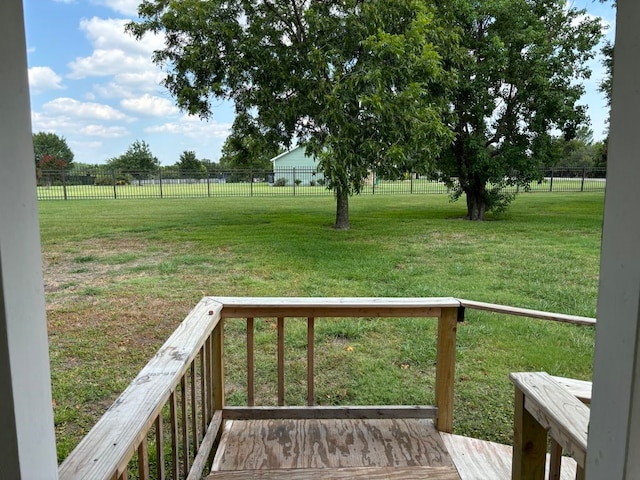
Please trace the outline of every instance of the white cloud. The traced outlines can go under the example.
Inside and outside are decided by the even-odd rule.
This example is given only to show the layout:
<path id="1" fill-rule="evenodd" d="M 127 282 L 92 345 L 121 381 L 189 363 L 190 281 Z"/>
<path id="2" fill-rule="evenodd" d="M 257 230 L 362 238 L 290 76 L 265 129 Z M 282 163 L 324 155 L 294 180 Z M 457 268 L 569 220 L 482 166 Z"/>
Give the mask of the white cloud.
<path id="1" fill-rule="evenodd" d="M 143 73 L 150 70 L 159 70 L 151 61 L 152 52 L 163 47 L 163 36 L 150 34 L 146 35 L 139 41 L 124 31 L 127 19 L 103 19 L 95 17 L 81 20 L 80 27 L 95 50 L 89 57 L 79 57 L 68 64 L 71 70 L 69 77 L 75 79 L 80 79 L 95 76 L 105 76 L 121 74 Z"/>
<path id="2" fill-rule="evenodd" d="M 116 120 L 123 120 L 128 119 L 126 115 L 110 106 L 105 104 L 90 102 L 83 102 L 67 97 L 60 97 L 44 104 L 43 108 L 47 113 L 52 114 L 65 115 L 70 117 L 95 119 L 107 121 Z"/>
<path id="3" fill-rule="evenodd" d="M 93 4 L 94 3 L 106 6 L 121 14 L 133 16 L 137 15 L 137 10 L 140 0 L 94 0 Z"/>
<path id="4" fill-rule="evenodd" d="M 95 124 L 91 124 L 80 128 L 79 133 L 83 135 L 93 136 L 107 138 L 114 138 L 123 137 L 129 135 L 129 131 L 125 128 L 121 126 L 107 126 Z"/>
<path id="5" fill-rule="evenodd" d="M 126 109 L 145 116 L 162 116 L 173 115 L 179 112 L 179 110 L 172 102 L 165 98 L 144 94 L 143 96 L 135 98 L 128 98 L 121 101 L 121 106 Z"/>
<path id="6" fill-rule="evenodd" d="M 54 70 L 46 66 L 37 66 L 29 68 L 28 72 L 30 88 L 33 94 L 37 94 L 47 90 L 62 89 L 62 78 L 56 74 Z"/>
<path id="7" fill-rule="evenodd" d="M 152 133 L 165 133 L 183 135 L 192 138 L 225 138 L 230 134 L 232 123 L 220 123 L 213 121 L 208 122 L 199 118 L 194 116 L 184 115 L 179 121 L 162 124 L 145 128 L 145 132 Z"/>
<path id="8" fill-rule="evenodd" d="M 165 89 L 159 85 L 164 76 L 160 70 L 152 67 L 149 70 L 142 72 L 121 73 L 114 76 L 112 81 L 105 84 L 95 84 L 93 87 L 95 93 L 101 97 L 110 98 L 131 98 L 146 93 L 159 93 Z"/>

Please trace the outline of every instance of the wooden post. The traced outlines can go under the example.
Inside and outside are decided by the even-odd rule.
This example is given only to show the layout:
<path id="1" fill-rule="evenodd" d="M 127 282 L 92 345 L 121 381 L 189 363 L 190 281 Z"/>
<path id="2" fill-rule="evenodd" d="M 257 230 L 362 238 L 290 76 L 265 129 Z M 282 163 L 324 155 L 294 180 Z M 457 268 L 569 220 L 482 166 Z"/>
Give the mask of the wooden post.
<path id="1" fill-rule="evenodd" d="M 515 398 L 514 428 L 513 451 L 512 480 L 544 480 L 546 455 L 547 435 L 546 431 L 525 408 L 525 397 L 522 391 L 516 387 Z"/>
<path id="2" fill-rule="evenodd" d="M 436 428 L 440 431 L 450 433 L 453 431 L 453 409 L 455 374 L 456 340 L 458 308 L 442 308 L 438 321 L 437 353 L 436 368 L 435 402 L 438 409 L 438 414 Z"/>
<path id="3" fill-rule="evenodd" d="M 223 331 L 223 319 L 220 319 L 213 332 L 213 386 L 214 390 L 213 393 L 214 411 L 223 409 L 225 404 L 224 379 L 224 353 L 223 342 L 224 338 Z"/>
<path id="4" fill-rule="evenodd" d="M 254 318 L 250 317 L 247 320 L 247 330 L 246 334 L 247 348 L 247 406 L 255 406 L 255 399 L 254 374 L 255 370 L 254 351 Z"/>

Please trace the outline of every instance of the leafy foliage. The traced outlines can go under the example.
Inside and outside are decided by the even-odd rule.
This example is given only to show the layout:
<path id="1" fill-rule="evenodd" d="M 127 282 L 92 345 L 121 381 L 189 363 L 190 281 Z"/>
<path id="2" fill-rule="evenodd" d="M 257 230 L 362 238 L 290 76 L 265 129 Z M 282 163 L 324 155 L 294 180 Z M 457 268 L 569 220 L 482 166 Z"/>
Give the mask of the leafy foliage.
<path id="1" fill-rule="evenodd" d="M 159 167 L 159 160 L 152 153 L 148 144 L 144 141 L 135 140 L 129 147 L 125 153 L 117 157 L 113 158 L 107 161 L 108 166 L 123 172 L 132 173 L 140 173 L 153 171 Z"/>
<path id="2" fill-rule="evenodd" d="M 140 23 L 131 22 L 127 28 L 139 39 L 147 32 L 165 32 L 165 47 L 155 53 L 154 61 L 169 69 L 164 83 L 181 108 L 204 117 L 210 116 L 212 100 L 218 98 L 233 100 L 239 117 L 225 153 L 229 161 L 240 162 L 249 158 L 257 159 L 269 149 L 288 148 L 294 139 L 307 147 L 307 153 L 318 157 L 328 187 L 335 190 L 337 199 L 336 228 L 348 228 L 348 196 L 359 192 L 370 169 L 374 167 L 388 176 L 402 172 L 409 163 L 428 162 L 452 137 L 442 118 L 448 110 L 445 93 L 453 78 L 445 72 L 441 61 L 443 54 L 454 42 L 449 30 L 437 21 L 432 8 L 417 0 L 349 0 L 328 2 L 315 0 L 208 1 L 190 0 L 175 2 L 145 0 L 139 7 Z"/>
<path id="3" fill-rule="evenodd" d="M 452 189 L 454 199 L 466 194 L 468 219 L 484 220 L 486 210 L 504 210 L 514 196 L 504 193 L 504 187 L 518 185 L 524 188 L 538 175 L 539 167 L 552 161 L 553 132 L 561 131 L 568 141 L 574 137 L 579 126 L 586 122 L 585 107 L 576 104 L 584 90 L 579 80 L 589 78 L 590 72 L 585 62 L 595 55 L 594 49 L 601 37 L 601 26 L 598 20 L 582 16 L 584 12 L 567 6 L 563 0 L 489 0 L 481 2 L 461 0 L 443 4 L 440 10 L 458 26 L 465 55 L 453 61 L 458 69 L 458 82 L 452 101 L 455 119 L 451 126 L 457 136 L 438 163 L 442 178 Z"/>
<path id="4" fill-rule="evenodd" d="M 33 142 L 35 163 L 38 168 L 45 169 L 59 169 L 67 167 L 73 162 L 74 155 L 67 143 L 65 138 L 50 132 L 38 132 L 33 135 Z"/>
<path id="5" fill-rule="evenodd" d="M 207 172 L 205 165 L 198 159 L 194 151 L 184 151 L 180 156 L 179 162 L 176 162 L 175 166 L 179 171 L 181 175 L 193 178 L 203 178 L 206 176 Z"/>

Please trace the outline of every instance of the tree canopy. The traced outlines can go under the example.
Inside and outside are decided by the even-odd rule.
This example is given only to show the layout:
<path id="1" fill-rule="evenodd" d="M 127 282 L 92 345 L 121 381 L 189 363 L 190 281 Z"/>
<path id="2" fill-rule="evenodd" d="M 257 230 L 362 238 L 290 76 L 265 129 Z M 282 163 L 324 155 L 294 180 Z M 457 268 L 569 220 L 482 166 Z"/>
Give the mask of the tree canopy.
<path id="1" fill-rule="evenodd" d="M 33 135 L 34 158 L 36 167 L 43 169 L 59 169 L 68 167 L 73 161 L 74 155 L 67 143 L 65 138 L 50 132 L 38 132 Z"/>
<path id="2" fill-rule="evenodd" d="M 159 165 L 159 160 L 152 153 L 150 147 L 145 141 L 135 140 L 128 148 L 125 153 L 117 157 L 112 158 L 107 161 L 108 166 L 126 173 L 146 173 L 155 170 Z"/>
<path id="3" fill-rule="evenodd" d="M 448 112 L 446 93 L 453 79 L 441 63 L 456 39 L 435 15 L 435 9 L 420 0 L 351 0 L 335 1 L 305 0 L 224 0 L 168 2 L 164 0 L 146 0 L 139 7 L 140 22 L 131 22 L 127 28 L 139 39 L 147 32 L 165 32 L 165 47 L 154 54 L 154 61 L 169 70 L 163 82 L 180 107 L 193 114 L 208 118 L 212 113 L 212 99 L 233 100 L 239 120 L 238 133 L 255 132 L 253 136 L 276 148 L 288 148 L 295 140 L 318 158 L 328 186 L 336 192 L 336 228 L 349 228 L 348 197 L 360 191 L 369 172 L 373 168 L 389 176 L 405 170 L 406 163 L 429 162 L 453 136 L 444 121 Z"/>
<path id="4" fill-rule="evenodd" d="M 456 64 L 458 79 L 452 100 L 455 121 L 450 125 L 455 134 L 455 139 L 439 159 L 438 166 L 442 178 L 452 189 L 455 199 L 466 193 L 468 219 L 483 220 L 487 210 L 500 210 L 508 205 L 512 197 L 504 192 L 504 187 L 518 185 L 525 189 L 539 174 L 539 166 L 550 163 L 554 133 L 560 132 L 568 140 L 574 137 L 579 127 L 587 121 L 585 108 L 577 103 L 584 90 L 580 81 L 589 77 L 590 72 L 585 62 L 594 56 L 596 46 L 602 37 L 600 22 L 567 5 L 564 0 L 487 0 L 479 2 L 461 0 L 442 3 L 442 13 L 457 27 L 465 54 Z"/>
<path id="5" fill-rule="evenodd" d="M 192 178 L 202 178 L 206 176 L 207 172 L 206 167 L 197 157 L 195 151 L 184 151 L 180 156 L 179 161 L 175 165 L 175 166 L 183 176 L 188 176 Z"/>

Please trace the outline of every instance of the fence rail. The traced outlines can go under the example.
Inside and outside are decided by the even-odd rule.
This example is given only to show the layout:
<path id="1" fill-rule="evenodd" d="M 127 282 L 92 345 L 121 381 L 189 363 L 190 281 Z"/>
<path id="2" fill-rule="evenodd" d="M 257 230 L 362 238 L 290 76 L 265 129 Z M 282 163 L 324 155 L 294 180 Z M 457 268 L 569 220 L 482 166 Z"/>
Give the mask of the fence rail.
<path id="1" fill-rule="evenodd" d="M 165 167 L 152 171 L 121 171 L 99 166 L 86 169 L 42 170 L 37 171 L 37 198 L 41 200 L 164 198 L 197 198 L 238 196 L 247 197 L 320 196 L 334 195 L 326 186 L 322 173 L 310 168 L 298 168 L 267 170 L 186 171 Z M 511 193 L 531 192 L 603 192 L 606 185 L 606 170 L 598 168 L 553 168 L 540 171 L 540 180 L 532 182 L 525 187 L 510 186 L 505 189 Z M 416 174 L 409 174 L 402 180 L 385 180 L 372 173 L 365 181 L 361 194 L 367 195 L 384 194 L 446 194 L 450 191 L 443 182 Z"/>

